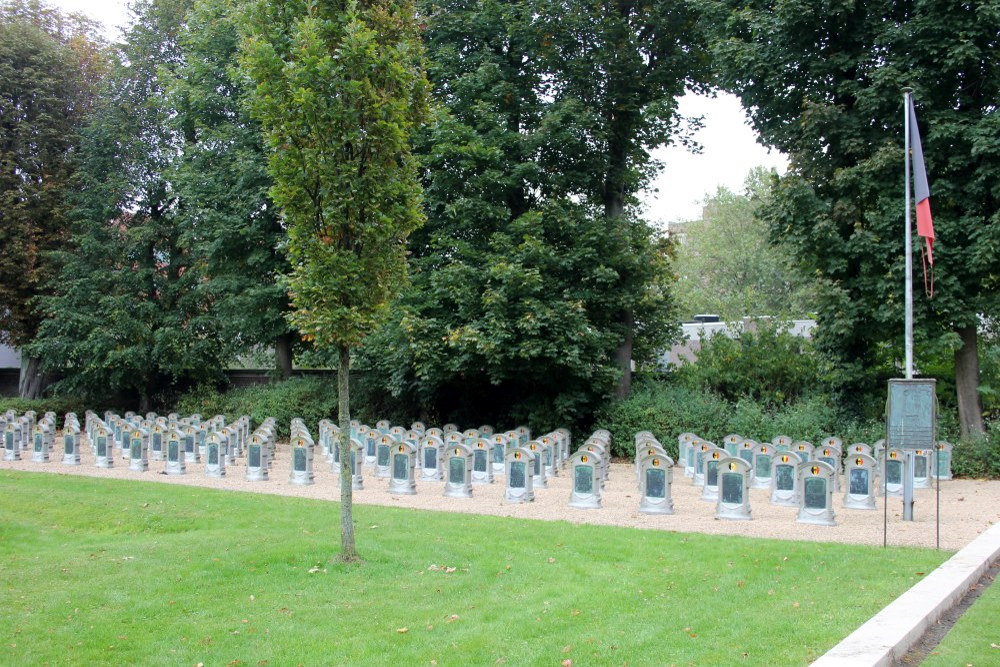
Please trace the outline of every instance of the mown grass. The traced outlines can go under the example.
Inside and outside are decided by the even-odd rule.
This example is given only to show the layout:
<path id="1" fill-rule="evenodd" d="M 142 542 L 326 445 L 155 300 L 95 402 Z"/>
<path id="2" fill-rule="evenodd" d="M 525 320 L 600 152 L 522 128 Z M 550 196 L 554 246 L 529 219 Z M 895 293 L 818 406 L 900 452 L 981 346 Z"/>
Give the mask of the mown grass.
<path id="1" fill-rule="evenodd" d="M 942 552 L 710 536 L 363 506 L 355 507 L 362 565 L 344 565 L 331 561 L 337 546 L 339 506 L 328 502 L 147 483 L 0 471 L 0 604 L 5 640 L 0 648 L 0 664 L 320 664 L 557 665 L 569 658 L 574 665 L 757 664 L 804 664 L 824 652 L 948 556 Z"/>
<path id="2" fill-rule="evenodd" d="M 1000 586 L 994 582 L 959 619 L 953 627 L 922 664 L 928 666 L 973 665 L 977 667 L 1000 664 Z"/>

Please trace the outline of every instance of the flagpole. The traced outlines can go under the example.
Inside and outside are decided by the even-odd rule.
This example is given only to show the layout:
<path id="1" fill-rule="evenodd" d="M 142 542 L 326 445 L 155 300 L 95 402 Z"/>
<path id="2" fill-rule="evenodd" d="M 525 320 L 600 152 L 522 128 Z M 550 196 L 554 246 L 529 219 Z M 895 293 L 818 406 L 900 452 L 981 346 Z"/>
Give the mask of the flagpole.
<path id="1" fill-rule="evenodd" d="M 910 121 L 911 89 L 904 87 L 904 132 L 905 148 L 904 152 L 905 174 L 905 375 L 906 379 L 913 379 L 913 280 L 911 226 L 911 186 L 910 163 Z"/>

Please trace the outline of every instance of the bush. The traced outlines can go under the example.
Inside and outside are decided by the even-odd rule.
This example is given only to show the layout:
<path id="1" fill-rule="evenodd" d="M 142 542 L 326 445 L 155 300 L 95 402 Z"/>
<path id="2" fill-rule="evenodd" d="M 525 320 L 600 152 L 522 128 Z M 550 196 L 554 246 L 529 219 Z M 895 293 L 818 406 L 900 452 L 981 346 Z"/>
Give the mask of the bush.
<path id="1" fill-rule="evenodd" d="M 288 435 L 291 420 L 296 417 L 302 418 L 311 430 L 316 430 L 319 420 L 326 418 L 337 420 L 337 398 L 336 375 L 329 377 L 294 378 L 283 382 L 236 389 L 222 393 L 211 387 L 199 387 L 182 396 L 177 403 L 176 411 L 184 415 L 199 413 L 207 418 L 219 414 L 225 415 L 231 421 L 244 414 L 249 415 L 255 427 L 268 417 L 275 417 L 278 437 L 284 437 Z"/>
<path id="2" fill-rule="evenodd" d="M 816 392 L 820 365 L 811 341 L 791 334 L 780 324 L 759 322 L 755 331 L 742 331 L 735 339 L 719 334 L 703 340 L 696 362 L 683 364 L 674 371 L 674 378 L 680 383 L 692 388 L 710 391 L 729 401 L 735 402 L 745 397 L 771 405 L 779 405 Z"/>
<path id="3" fill-rule="evenodd" d="M 991 435 L 973 439 L 968 439 L 955 444 L 952 457 L 952 474 L 957 477 L 984 479 L 1000 479 L 1000 440 L 994 428 Z"/>
<path id="4" fill-rule="evenodd" d="M 86 405 L 82 400 L 73 397 L 64 396 L 60 397 L 36 399 L 31 400 L 18 398 L 0 398 L 0 414 L 12 409 L 20 415 L 30 410 L 34 410 L 39 418 L 46 412 L 50 411 L 55 413 L 57 418 L 57 428 L 61 428 L 63 418 L 67 412 L 75 412 L 82 423 L 86 410 L 93 408 Z"/>

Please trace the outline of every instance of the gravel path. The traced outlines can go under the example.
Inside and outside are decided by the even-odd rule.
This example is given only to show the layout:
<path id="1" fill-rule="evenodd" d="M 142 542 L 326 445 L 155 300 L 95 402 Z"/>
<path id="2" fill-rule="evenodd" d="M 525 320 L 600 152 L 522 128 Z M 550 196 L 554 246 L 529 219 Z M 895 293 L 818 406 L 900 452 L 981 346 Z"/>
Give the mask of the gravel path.
<path id="1" fill-rule="evenodd" d="M 634 465 L 614 463 L 603 493 L 603 507 L 592 511 L 569 508 L 570 480 L 565 471 L 549 481 L 549 489 L 536 489 L 534 503 L 515 505 L 505 503 L 503 476 L 491 485 L 475 485 L 472 499 L 444 498 L 442 482 L 417 481 L 417 495 L 401 496 L 388 494 L 388 480 L 374 478 L 374 467 L 364 467 L 364 490 L 354 492 L 355 503 L 431 510 L 594 524 L 626 526 L 645 529 L 771 538 L 881 545 L 883 541 L 883 505 L 880 498 L 877 511 L 842 509 L 842 492 L 834 495 L 837 526 L 827 527 L 796 523 L 796 509 L 770 505 L 767 490 L 751 489 L 752 521 L 728 521 L 714 519 L 715 503 L 700 500 L 701 489 L 693 486 L 680 467 L 675 469 L 672 493 L 676 514 L 665 516 L 649 516 L 638 513 L 639 498 Z M 170 477 L 162 473 L 164 462 L 150 461 L 148 472 L 128 471 L 128 463 L 116 452 L 115 469 L 96 469 L 89 445 L 82 448 L 82 466 L 63 465 L 61 438 L 57 438 L 52 461 L 45 463 L 30 462 L 31 452 L 22 452 L 23 461 L 0 461 L 0 469 L 147 481 L 331 500 L 339 500 L 339 480 L 319 453 L 315 461 L 315 485 L 299 486 L 289 484 L 289 456 L 287 443 L 280 444 L 267 482 L 248 482 L 245 478 L 245 459 L 228 468 L 225 479 L 206 478 L 203 464 L 187 464 L 187 475 Z M 941 483 L 941 548 L 959 550 L 992 524 L 1000 522 L 1000 481 L 954 480 Z M 895 546 L 935 547 L 935 490 L 916 490 L 915 521 L 902 522 L 902 500 L 889 498 L 888 543 Z"/>

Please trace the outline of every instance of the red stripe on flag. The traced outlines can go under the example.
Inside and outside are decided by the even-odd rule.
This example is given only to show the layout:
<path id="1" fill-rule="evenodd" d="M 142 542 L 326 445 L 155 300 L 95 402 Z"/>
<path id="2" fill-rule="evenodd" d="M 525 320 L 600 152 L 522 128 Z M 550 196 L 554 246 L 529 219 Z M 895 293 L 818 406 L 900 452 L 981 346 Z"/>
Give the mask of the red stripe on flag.
<path id="1" fill-rule="evenodd" d="M 929 197 L 916 203 L 917 234 L 924 237 L 926 241 L 928 258 L 928 263 L 933 266 L 933 244 L 935 237 L 929 201 Z"/>

